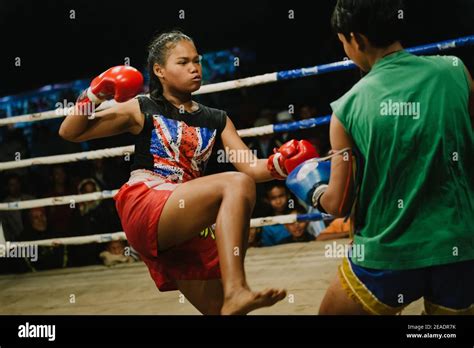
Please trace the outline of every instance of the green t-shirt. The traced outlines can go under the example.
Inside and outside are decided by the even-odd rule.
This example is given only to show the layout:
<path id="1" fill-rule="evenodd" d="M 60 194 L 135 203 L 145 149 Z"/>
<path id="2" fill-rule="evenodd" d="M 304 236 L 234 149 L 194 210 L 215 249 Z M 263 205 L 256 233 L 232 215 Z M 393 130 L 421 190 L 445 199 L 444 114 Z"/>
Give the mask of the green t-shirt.
<path id="1" fill-rule="evenodd" d="M 468 108 L 470 88 L 464 65 L 459 58 L 451 56 L 417 57 L 403 50 L 389 55 L 377 61 L 369 73 L 341 98 L 331 104 L 334 113 L 353 140 L 363 162 L 359 170 L 363 170 L 355 218 L 356 227 L 353 244 L 362 246 L 355 250 L 364 251 L 363 256 L 352 257 L 353 262 L 363 267 L 394 270 L 419 268 L 474 259 L 474 139 Z"/>

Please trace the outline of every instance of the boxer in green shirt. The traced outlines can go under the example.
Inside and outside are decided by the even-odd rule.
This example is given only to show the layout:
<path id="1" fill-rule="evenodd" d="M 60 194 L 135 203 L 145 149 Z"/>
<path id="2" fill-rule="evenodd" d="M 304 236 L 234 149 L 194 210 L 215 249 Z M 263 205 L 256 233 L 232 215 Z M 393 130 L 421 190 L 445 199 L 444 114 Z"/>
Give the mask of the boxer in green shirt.
<path id="1" fill-rule="evenodd" d="M 412 302 L 423 297 L 427 314 L 474 314 L 474 138 L 473 134 L 474 90 L 471 76 L 460 59 L 453 56 L 417 57 L 404 50 L 399 40 L 405 14 L 400 0 L 338 0 L 332 19 L 332 24 L 347 54 L 366 75 L 343 96 L 331 104 L 333 112 L 330 128 L 330 139 L 333 152 L 350 147 L 360 163 L 357 169 L 360 179 L 356 182 L 349 178 L 350 163 L 341 156 L 332 157 L 330 183 L 316 201 L 319 209 L 338 216 L 347 215 L 352 205 L 344 193 L 358 187 L 355 208 L 353 215 L 355 225 L 353 246 L 364 255 L 352 255 L 343 260 L 336 277 L 328 289 L 320 308 L 320 314 L 396 314 Z"/>

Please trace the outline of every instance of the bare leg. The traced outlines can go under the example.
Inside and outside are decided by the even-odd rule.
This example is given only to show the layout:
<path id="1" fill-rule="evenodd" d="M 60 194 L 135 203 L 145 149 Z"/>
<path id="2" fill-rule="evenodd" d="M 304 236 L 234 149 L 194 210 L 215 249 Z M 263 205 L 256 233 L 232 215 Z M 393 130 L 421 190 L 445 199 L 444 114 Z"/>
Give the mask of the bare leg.
<path id="1" fill-rule="evenodd" d="M 158 242 L 160 250 L 164 250 L 184 242 L 192 238 L 209 225 L 216 222 L 216 242 L 219 256 L 224 294 L 224 302 L 221 314 L 244 314 L 261 307 L 270 306 L 283 299 L 286 295 L 285 291 L 273 289 L 257 292 L 250 291 L 245 278 L 244 267 L 244 260 L 248 236 L 249 222 L 255 201 L 255 182 L 249 176 L 237 172 L 229 172 L 199 178 L 180 185 L 171 195 L 164 207 L 158 227 Z"/>
<path id="2" fill-rule="evenodd" d="M 331 283 L 324 297 L 319 309 L 319 315 L 366 315 L 370 314 L 363 309 L 362 305 L 352 299 L 347 295 L 346 290 L 342 286 L 338 275 L 337 274 Z"/>
<path id="3" fill-rule="evenodd" d="M 205 315 L 219 315 L 223 304 L 224 298 L 222 283 L 220 279 L 213 279 L 211 280 L 180 280 L 176 281 L 179 290 L 193 306 Z"/>

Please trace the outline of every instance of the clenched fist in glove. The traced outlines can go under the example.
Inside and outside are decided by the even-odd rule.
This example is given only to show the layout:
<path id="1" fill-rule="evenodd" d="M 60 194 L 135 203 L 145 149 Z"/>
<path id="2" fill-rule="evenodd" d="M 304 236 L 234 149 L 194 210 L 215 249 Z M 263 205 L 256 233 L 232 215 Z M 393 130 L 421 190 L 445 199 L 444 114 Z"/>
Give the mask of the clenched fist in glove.
<path id="1" fill-rule="evenodd" d="M 268 158 L 267 165 L 268 170 L 271 172 L 272 176 L 278 179 L 285 179 L 292 170 L 300 164 L 307 160 L 316 157 L 320 157 L 315 147 L 307 140 L 301 140 L 299 141 L 294 139 L 285 143 L 279 148 L 274 150 L 275 153 Z"/>

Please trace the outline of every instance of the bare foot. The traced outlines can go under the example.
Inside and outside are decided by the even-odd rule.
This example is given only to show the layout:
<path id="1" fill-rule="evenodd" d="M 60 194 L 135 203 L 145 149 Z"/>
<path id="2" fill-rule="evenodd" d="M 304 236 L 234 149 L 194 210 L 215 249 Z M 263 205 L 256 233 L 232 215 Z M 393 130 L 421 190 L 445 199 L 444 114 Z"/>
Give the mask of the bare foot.
<path id="1" fill-rule="evenodd" d="M 263 307 L 268 307 L 273 305 L 277 302 L 280 301 L 286 297 L 286 291 L 278 289 L 268 289 L 258 292 L 253 292 L 245 288 L 241 288 L 225 298 L 221 311 L 221 315 L 244 315 L 256 309 Z"/>

